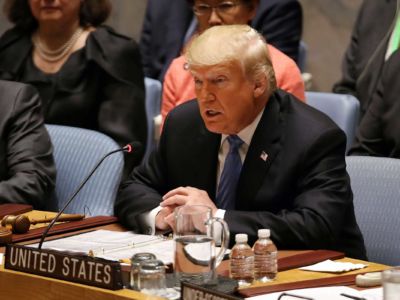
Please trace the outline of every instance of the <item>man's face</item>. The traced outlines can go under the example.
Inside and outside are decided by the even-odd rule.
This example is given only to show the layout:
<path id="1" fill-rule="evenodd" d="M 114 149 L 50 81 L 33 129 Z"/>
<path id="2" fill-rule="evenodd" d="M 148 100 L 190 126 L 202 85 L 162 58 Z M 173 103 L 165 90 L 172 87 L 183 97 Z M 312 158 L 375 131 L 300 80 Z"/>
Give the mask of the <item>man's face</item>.
<path id="1" fill-rule="evenodd" d="M 215 133 L 230 134 L 236 134 L 251 123 L 260 112 L 262 104 L 254 97 L 255 84 L 245 76 L 242 66 L 237 62 L 225 63 L 214 66 L 200 67 L 192 67 L 191 69 L 195 82 L 195 90 L 199 105 L 201 115 L 208 130 Z"/>
<path id="2" fill-rule="evenodd" d="M 194 0 L 194 9 L 198 22 L 198 28 L 200 33 L 209 28 L 213 26 L 220 25 L 247 24 L 251 21 L 255 14 L 256 1 L 254 1 L 253 7 L 245 4 L 239 0 Z"/>

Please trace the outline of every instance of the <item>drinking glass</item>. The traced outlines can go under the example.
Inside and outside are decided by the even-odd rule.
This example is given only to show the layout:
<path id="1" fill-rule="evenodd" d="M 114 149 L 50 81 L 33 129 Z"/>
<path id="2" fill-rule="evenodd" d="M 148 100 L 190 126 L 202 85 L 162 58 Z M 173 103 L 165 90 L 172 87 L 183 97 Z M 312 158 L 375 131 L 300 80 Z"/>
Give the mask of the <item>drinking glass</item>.
<path id="1" fill-rule="evenodd" d="M 132 256 L 131 261 L 130 283 L 130 288 L 137 290 L 139 289 L 138 284 L 140 267 L 140 263 L 144 261 L 157 259 L 156 258 L 156 257 L 153 253 L 141 252 L 143 253 L 138 253 Z"/>
<path id="2" fill-rule="evenodd" d="M 382 272 L 383 295 L 383 299 L 386 300 L 396 300 L 400 299 L 400 266 L 398 266 L 391 269 L 386 270 Z"/>
<path id="3" fill-rule="evenodd" d="M 159 293 L 159 291 L 166 289 L 166 282 L 165 267 L 162 261 L 154 259 L 149 260 L 145 260 L 140 263 L 138 281 L 138 289 L 141 291 L 145 290 L 147 292 L 155 295 Z"/>
<path id="4" fill-rule="evenodd" d="M 216 268 L 222 260 L 229 243 L 229 231 L 226 222 L 218 218 L 213 218 L 209 207 L 201 205 L 184 205 L 186 206 L 177 207 L 174 212 L 175 217 L 174 240 L 175 249 L 174 254 L 174 270 L 178 286 L 181 280 L 187 280 L 193 283 L 211 285 L 217 284 Z M 221 247 L 217 253 L 216 241 L 221 237 Z"/>

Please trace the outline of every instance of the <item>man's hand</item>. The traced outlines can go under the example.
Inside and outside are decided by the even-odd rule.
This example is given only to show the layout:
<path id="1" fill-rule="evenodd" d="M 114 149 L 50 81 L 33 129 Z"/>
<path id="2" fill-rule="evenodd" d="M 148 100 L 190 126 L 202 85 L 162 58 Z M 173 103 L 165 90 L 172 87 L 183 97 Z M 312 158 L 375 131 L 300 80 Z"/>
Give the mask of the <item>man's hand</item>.
<path id="1" fill-rule="evenodd" d="M 180 187 L 170 191 L 163 196 L 163 200 L 159 205 L 164 208 L 169 208 L 172 212 L 177 206 L 188 205 L 202 205 L 207 206 L 211 208 L 212 216 L 214 216 L 217 210 L 217 208 L 213 202 L 209 197 L 206 191 L 202 190 L 192 187 Z"/>
<path id="2" fill-rule="evenodd" d="M 155 225 L 156 229 L 161 230 L 166 230 L 171 228 L 168 221 L 167 220 L 173 219 L 173 208 L 172 211 L 170 207 L 163 207 L 158 213 L 156 216 L 155 221 Z"/>

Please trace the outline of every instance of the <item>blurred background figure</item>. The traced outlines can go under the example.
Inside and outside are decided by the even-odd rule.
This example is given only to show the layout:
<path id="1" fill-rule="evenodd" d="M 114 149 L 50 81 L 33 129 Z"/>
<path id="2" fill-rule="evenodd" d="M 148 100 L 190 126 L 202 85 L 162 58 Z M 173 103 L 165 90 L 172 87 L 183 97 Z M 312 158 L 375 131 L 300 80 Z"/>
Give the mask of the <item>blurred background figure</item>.
<path id="1" fill-rule="evenodd" d="M 220 25 L 247 24 L 251 22 L 258 10 L 259 0 L 253 0 L 229 1 L 225 0 L 195 0 L 191 1 L 197 26 L 195 35 L 201 33 L 211 27 Z M 162 107 L 162 120 L 164 120 L 169 111 L 178 105 L 196 97 L 193 78 L 187 69 L 185 57 L 182 55 L 172 61 L 166 73 L 163 86 Z M 294 61 L 286 55 L 268 43 L 268 48 L 274 69 L 278 87 L 293 94 L 298 98 L 305 101 L 304 86 L 300 71 Z"/>
<path id="2" fill-rule="evenodd" d="M 163 81 L 167 69 L 174 58 L 180 55 L 183 47 L 196 30 L 196 19 L 193 13 L 192 8 L 193 1 L 187 0 L 148 0 L 148 3 L 145 16 L 140 43 L 144 70 L 146 76 Z M 266 38 L 268 42 L 292 58 L 297 61 L 299 49 L 299 44 L 302 32 L 302 11 L 298 0 L 262 0 L 250 25 L 261 33 Z M 243 1 L 223 1 L 226 2 L 241 2 Z M 219 1 L 211 1 L 213 5 Z"/>
<path id="3" fill-rule="evenodd" d="M 377 85 L 377 88 L 371 100 L 366 113 L 361 121 L 356 137 L 355 143 L 350 151 L 350 155 L 363 155 L 400 158 L 400 103 L 399 99 L 400 89 L 400 79 L 399 75 L 400 65 L 400 49 L 397 49 L 390 57 L 384 65 L 381 73 L 381 77 Z"/>
<path id="4" fill-rule="evenodd" d="M 49 136 L 45 128 L 41 111 L 40 100 L 38 95 L 34 88 L 24 84 L 13 82 L 9 82 L 0 80 L 0 204 L 11 203 L 30 204 L 35 209 L 44 209 L 48 206 L 48 202 L 55 185 L 56 173 L 52 153 L 52 147 Z"/>
<path id="5" fill-rule="evenodd" d="M 377 0 L 364 0 L 360 9 L 353 31 L 350 44 L 348 47 L 343 60 L 342 73 L 342 78 L 333 86 L 333 91 L 337 93 L 347 93 L 353 95 L 360 100 L 361 108 L 361 115 L 363 116 L 367 110 L 375 93 L 382 74 L 383 67 L 391 55 L 399 46 L 400 26 L 400 22 L 395 13 L 399 10 L 399 5 L 397 0 L 376 1 Z"/>
<path id="6" fill-rule="evenodd" d="M 122 145 L 133 140 L 139 141 L 144 145 L 146 141 L 146 119 L 144 99 L 144 79 L 138 46 L 133 40 L 117 33 L 109 27 L 102 25 L 109 15 L 111 8 L 110 0 L 7 0 L 4 4 L 4 9 L 9 19 L 15 26 L 4 33 L 0 40 L 0 78 L 32 84 L 38 89 L 42 100 L 42 107 L 46 123 L 58 124 L 86 128 L 100 131 L 110 136 Z M 130 161 L 129 166 L 139 162 L 141 157 L 136 156 L 134 161 Z"/>

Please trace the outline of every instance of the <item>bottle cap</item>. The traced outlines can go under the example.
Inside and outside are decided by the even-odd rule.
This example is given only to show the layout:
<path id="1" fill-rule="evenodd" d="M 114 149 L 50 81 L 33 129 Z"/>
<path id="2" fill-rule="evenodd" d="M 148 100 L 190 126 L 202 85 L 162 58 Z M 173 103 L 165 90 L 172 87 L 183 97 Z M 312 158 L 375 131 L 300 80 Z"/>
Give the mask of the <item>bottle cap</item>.
<path id="1" fill-rule="evenodd" d="M 270 236 L 270 229 L 259 229 L 258 232 L 258 237 L 261 238 L 269 238 Z"/>
<path id="2" fill-rule="evenodd" d="M 247 234 L 236 234 L 235 236 L 235 240 L 237 243 L 241 243 L 249 241 L 248 240 L 248 238 Z"/>

